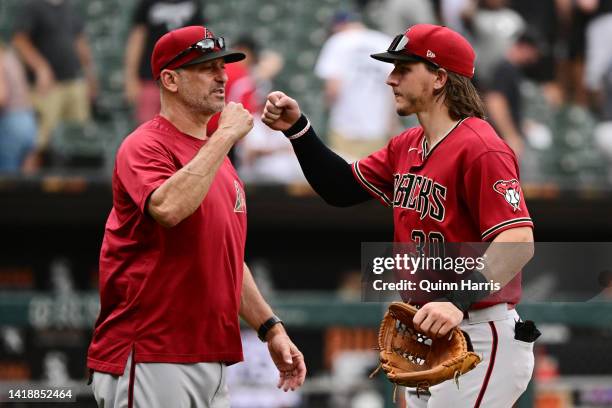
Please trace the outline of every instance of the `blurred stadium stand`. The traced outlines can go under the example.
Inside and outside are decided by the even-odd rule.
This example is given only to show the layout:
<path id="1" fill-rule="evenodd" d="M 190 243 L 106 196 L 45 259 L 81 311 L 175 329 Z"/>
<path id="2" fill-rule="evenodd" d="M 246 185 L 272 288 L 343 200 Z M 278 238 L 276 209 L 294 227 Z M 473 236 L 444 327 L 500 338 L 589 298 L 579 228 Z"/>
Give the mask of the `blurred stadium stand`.
<path id="1" fill-rule="evenodd" d="M 320 94 L 321 84 L 312 72 L 319 50 L 327 35 L 327 24 L 335 9 L 347 1 L 331 0 L 319 1 L 317 6 L 309 2 L 288 2 L 281 0 L 267 1 L 263 4 L 255 1 L 227 0 L 223 1 L 205 1 L 204 13 L 211 29 L 227 38 L 231 47 L 231 39 L 248 32 L 264 47 L 278 52 L 285 57 L 285 68 L 275 80 L 275 88 L 300 96 L 300 102 L 314 124 L 322 124 L 324 120 Z M 123 77 L 124 45 L 128 35 L 129 22 L 134 1 L 106 0 L 72 0 L 86 20 L 86 32 L 90 41 L 100 83 L 100 94 L 95 103 L 93 114 L 95 130 L 91 131 L 101 139 L 97 144 L 103 148 L 103 158 L 112 166 L 115 150 L 122 140 L 132 129 L 129 108 L 124 98 Z M 3 0 L 0 4 L 0 38 L 8 42 L 12 32 L 12 16 L 16 15 L 22 0 Z M 66 147 L 76 156 L 91 156 L 92 148 L 85 143 L 70 143 L 65 139 L 57 142 L 61 146 L 53 146 L 66 153 Z M 92 167 L 85 162 L 78 162 L 73 167 Z M 73 139 L 79 137 L 73 132 Z M 60 165 L 66 164 L 60 159 Z"/>
<path id="2" fill-rule="evenodd" d="M 110 174 L 114 151 L 132 127 L 129 109 L 123 97 L 123 53 L 132 1 L 120 0 L 73 0 L 87 18 L 87 28 L 99 74 L 101 92 L 95 107 L 93 123 L 84 127 L 62 126 L 53 138 L 56 168 L 37 176 L 21 177 L 0 176 L 0 364 L 0 394 L 15 383 L 41 384 L 49 374 L 49 361 L 56 362 L 79 394 L 78 403 L 70 406 L 95 407 L 86 383 L 85 355 L 97 309 L 97 257 L 107 214 L 111 206 Z M 305 353 L 310 372 L 303 407 L 350 407 L 329 397 L 337 390 L 324 363 L 325 329 L 331 326 L 376 328 L 382 314 L 381 306 L 340 300 L 335 294 L 342 273 L 359 268 L 361 242 L 392 240 L 391 212 L 374 202 L 347 209 L 330 208 L 303 185 L 271 186 L 253 184 L 247 187 L 249 215 L 247 262 L 265 261 L 268 266 L 272 301 Z M 533 155 L 522 175 L 526 181 L 523 186 L 535 224 L 537 241 L 612 241 L 612 196 L 605 162 L 592 140 L 596 122 L 588 111 L 572 106 L 553 111 L 544 104 L 538 85 L 527 83 L 522 91 L 526 99 L 528 116 L 549 127 L 549 141 L 533 151 Z M 525 317 L 550 324 L 549 332 L 560 336 L 543 342 L 537 384 L 519 406 L 523 407 L 612 407 L 612 362 L 609 354 L 612 326 L 610 305 L 560 304 L 555 305 L 525 304 L 521 309 Z M 327 35 L 327 23 L 336 8 L 349 2 L 340 0 L 287 1 L 205 0 L 205 15 L 210 27 L 230 40 L 247 30 L 263 45 L 285 56 L 285 68 L 275 80 L 275 87 L 299 96 L 300 103 L 318 129 L 324 129 L 325 115 L 321 101 L 321 82 L 311 73 L 319 50 Z M 0 0 L 0 35 L 7 40 L 11 31 L 11 18 L 23 0 Z M 382 394 L 390 407 L 390 389 L 383 381 L 365 383 Z"/>

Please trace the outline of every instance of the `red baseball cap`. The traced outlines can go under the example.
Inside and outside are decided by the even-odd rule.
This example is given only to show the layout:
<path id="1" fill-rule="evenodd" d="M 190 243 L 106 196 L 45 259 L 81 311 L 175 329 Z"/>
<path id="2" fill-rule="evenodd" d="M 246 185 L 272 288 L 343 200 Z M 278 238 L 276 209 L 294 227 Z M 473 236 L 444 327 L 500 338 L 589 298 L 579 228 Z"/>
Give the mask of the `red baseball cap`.
<path id="1" fill-rule="evenodd" d="M 396 36 L 386 52 L 371 55 L 372 58 L 385 62 L 393 63 L 397 61 L 426 61 L 457 74 L 471 78 L 474 76 L 474 63 L 476 55 L 470 43 L 460 34 L 444 26 L 425 24 L 417 24 L 407 29 L 405 33 Z"/>
<path id="2" fill-rule="evenodd" d="M 203 26 L 187 26 L 169 32 L 162 36 L 156 43 L 154 47 L 151 59 L 151 66 L 154 79 L 158 79 L 163 69 L 174 69 L 185 66 L 192 65 L 218 58 L 223 58 L 226 63 L 230 63 L 239 61 L 245 58 L 245 54 L 237 51 L 225 49 L 225 42 L 223 37 L 215 37 L 212 31 Z"/>

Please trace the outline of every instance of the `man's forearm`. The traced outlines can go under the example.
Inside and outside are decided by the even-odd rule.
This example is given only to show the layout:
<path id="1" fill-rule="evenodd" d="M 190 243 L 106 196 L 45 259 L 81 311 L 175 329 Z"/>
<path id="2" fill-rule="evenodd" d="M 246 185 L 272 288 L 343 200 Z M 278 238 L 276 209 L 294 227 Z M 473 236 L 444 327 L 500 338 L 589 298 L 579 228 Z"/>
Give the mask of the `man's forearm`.
<path id="1" fill-rule="evenodd" d="M 521 139 L 520 132 L 518 128 L 519 124 L 514 124 L 507 101 L 503 95 L 498 92 L 490 92 L 486 97 L 486 103 L 490 116 L 501 136 L 506 140 L 517 139 Z"/>
<path id="2" fill-rule="evenodd" d="M 44 67 L 49 68 L 47 60 L 42 56 L 34 46 L 27 35 L 23 33 L 17 33 L 14 37 L 13 44 L 26 64 L 31 70 L 36 71 Z"/>
<path id="3" fill-rule="evenodd" d="M 90 47 L 84 34 L 80 34 L 76 41 L 76 46 L 77 54 L 86 76 L 88 77 L 95 77 L 95 73 L 93 60 Z"/>
<path id="4" fill-rule="evenodd" d="M 200 205 L 208 192 L 217 171 L 233 145 L 234 141 L 229 134 L 218 131 L 199 151 L 191 161 L 167 180 L 151 194 L 147 208 L 148 212 L 157 222 L 166 227 L 173 227 L 193 213 Z"/>
<path id="5" fill-rule="evenodd" d="M 291 140 L 293 148 L 306 179 L 316 192 L 330 205 L 341 207 L 345 207 L 361 203 L 373 198 L 364 190 L 353 176 L 350 164 L 325 145 L 317 136 L 312 126 L 308 125 L 308 129 L 301 137 Z M 293 127 L 284 132 L 289 138 L 295 132 L 303 131 L 308 121 L 303 115 Z"/>
<path id="6" fill-rule="evenodd" d="M 485 268 L 481 270 L 475 270 L 462 279 L 469 281 L 471 287 L 475 284 L 487 284 L 477 290 L 457 290 L 448 292 L 444 297 L 462 311 L 468 310 L 470 306 L 497 291 L 488 289 L 491 280 L 501 289 L 510 282 L 534 255 L 534 249 L 532 229 L 528 227 L 521 227 L 504 231 L 496 237 L 483 255 Z"/>
<path id="7" fill-rule="evenodd" d="M 487 279 L 492 280 L 497 283 L 502 287 L 509 283 L 534 255 L 534 248 L 532 230 L 528 227 L 509 229 L 501 233 L 494 239 L 484 255 L 486 268 L 483 273 Z"/>
<path id="8" fill-rule="evenodd" d="M 130 33 L 127 43 L 125 55 L 125 74 L 126 80 L 136 80 L 138 77 L 138 67 L 140 59 L 142 55 L 146 38 L 146 29 L 144 25 L 136 25 Z"/>
<path id="9" fill-rule="evenodd" d="M 273 312 L 271 308 L 265 300 L 257 287 L 251 272 L 247 265 L 244 263 L 244 270 L 241 296 L 240 315 L 254 330 L 258 330 L 261 325 L 273 315 Z"/>

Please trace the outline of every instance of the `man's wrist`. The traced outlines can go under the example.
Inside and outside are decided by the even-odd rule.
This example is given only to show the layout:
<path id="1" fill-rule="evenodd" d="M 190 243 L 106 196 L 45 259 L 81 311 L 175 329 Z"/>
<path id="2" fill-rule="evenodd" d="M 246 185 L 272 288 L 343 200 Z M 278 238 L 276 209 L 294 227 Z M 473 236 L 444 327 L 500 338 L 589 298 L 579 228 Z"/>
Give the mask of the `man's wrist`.
<path id="1" fill-rule="evenodd" d="M 306 116 L 303 113 L 294 124 L 288 129 L 282 132 L 286 137 L 292 140 L 300 137 L 307 132 L 310 127 L 310 123 Z"/>
<path id="2" fill-rule="evenodd" d="M 274 334 L 278 334 L 280 332 L 284 333 L 285 332 L 284 328 L 284 324 L 281 319 L 274 315 L 273 315 L 263 323 L 260 326 L 257 331 L 259 339 L 263 342 L 267 342 Z"/>
<path id="3" fill-rule="evenodd" d="M 219 128 L 211 135 L 208 137 L 219 140 L 224 139 L 230 146 L 230 148 L 237 142 L 241 139 L 241 135 L 233 130 L 235 129 L 228 127 L 226 128 Z M 203 147 L 207 145 L 205 144 Z"/>
<path id="4" fill-rule="evenodd" d="M 469 289 L 450 291 L 445 294 L 441 300 L 450 302 L 463 312 L 465 312 L 475 303 L 485 298 L 490 295 L 491 291 L 486 289 L 474 289 L 476 290 Z M 470 281 L 470 287 L 485 288 L 487 287 L 488 281 L 486 277 L 480 272 L 474 269 L 465 280 Z"/>

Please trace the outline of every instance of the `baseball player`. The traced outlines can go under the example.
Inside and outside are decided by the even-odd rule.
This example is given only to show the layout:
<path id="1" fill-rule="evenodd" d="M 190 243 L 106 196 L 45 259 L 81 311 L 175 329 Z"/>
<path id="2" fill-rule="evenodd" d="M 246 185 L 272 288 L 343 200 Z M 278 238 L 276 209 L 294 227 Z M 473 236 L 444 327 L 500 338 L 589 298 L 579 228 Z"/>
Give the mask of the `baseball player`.
<path id="1" fill-rule="evenodd" d="M 225 104 L 224 86 L 227 80 L 224 64 L 243 60 L 244 54 L 226 49 L 224 40 L 202 26 L 190 26 L 169 32 L 157 41 L 152 56 L 152 72 L 160 87 L 161 113 L 126 137 L 118 151 L 112 182 L 113 207 L 107 221 L 100 257 L 100 287 L 101 309 L 88 353 L 88 366 L 92 371 L 92 386 L 98 405 L 105 408 L 229 407 L 228 391 L 225 386 L 226 365 L 242 361 L 239 315 L 258 332 L 259 338 L 266 342 L 272 359 L 280 373 L 279 388 L 294 390 L 303 383 L 306 371 L 303 357 L 261 295 L 244 260 L 247 209 L 243 186 L 227 156 L 228 150 L 253 127 L 252 116 L 238 103 Z M 206 125 L 211 116 L 222 110 L 218 131 L 206 137 Z"/>
<path id="2" fill-rule="evenodd" d="M 420 395 L 408 389 L 407 400 L 409 407 L 511 407 L 528 385 L 534 364 L 532 339 L 516 328 L 520 323 L 515 307 L 521 295 L 519 271 L 533 255 L 533 227 L 519 183 L 518 165 L 514 154 L 484 119 L 483 104 L 472 83 L 475 55 L 472 46 L 459 34 L 445 27 L 419 23 L 396 37 L 386 52 L 371 55 L 379 61 L 395 64 L 387 82 L 395 96 L 396 111 L 401 117 L 416 113 L 420 126 L 408 129 L 391 139 L 387 146 L 350 165 L 327 148 L 317 137 L 307 118 L 302 114 L 296 101 L 281 92 L 273 92 L 268 97 L 262 119 L 271 128 L 282 131 L 289 138 L 308 181 L 325 201 L 334 206 L 349 206 L 374 198 L 393 209 L 395 242 L 497 242 L 526 243 L 512 260 L 513 274 L 499 292 L 475 291 L 449 292 L 443 301 L 426 303 L 413 318 L 416 327 L 430 336 L 443 336 L 457 326 L 469 334 L 476 353 L 482 356 L 482 362 L 473 370 L 461 377 L 459 389 L 451 380 L 430 388 L 430 393 Z M 484 282 L 491 278 L 484 272 L 473 275 Z"/>

